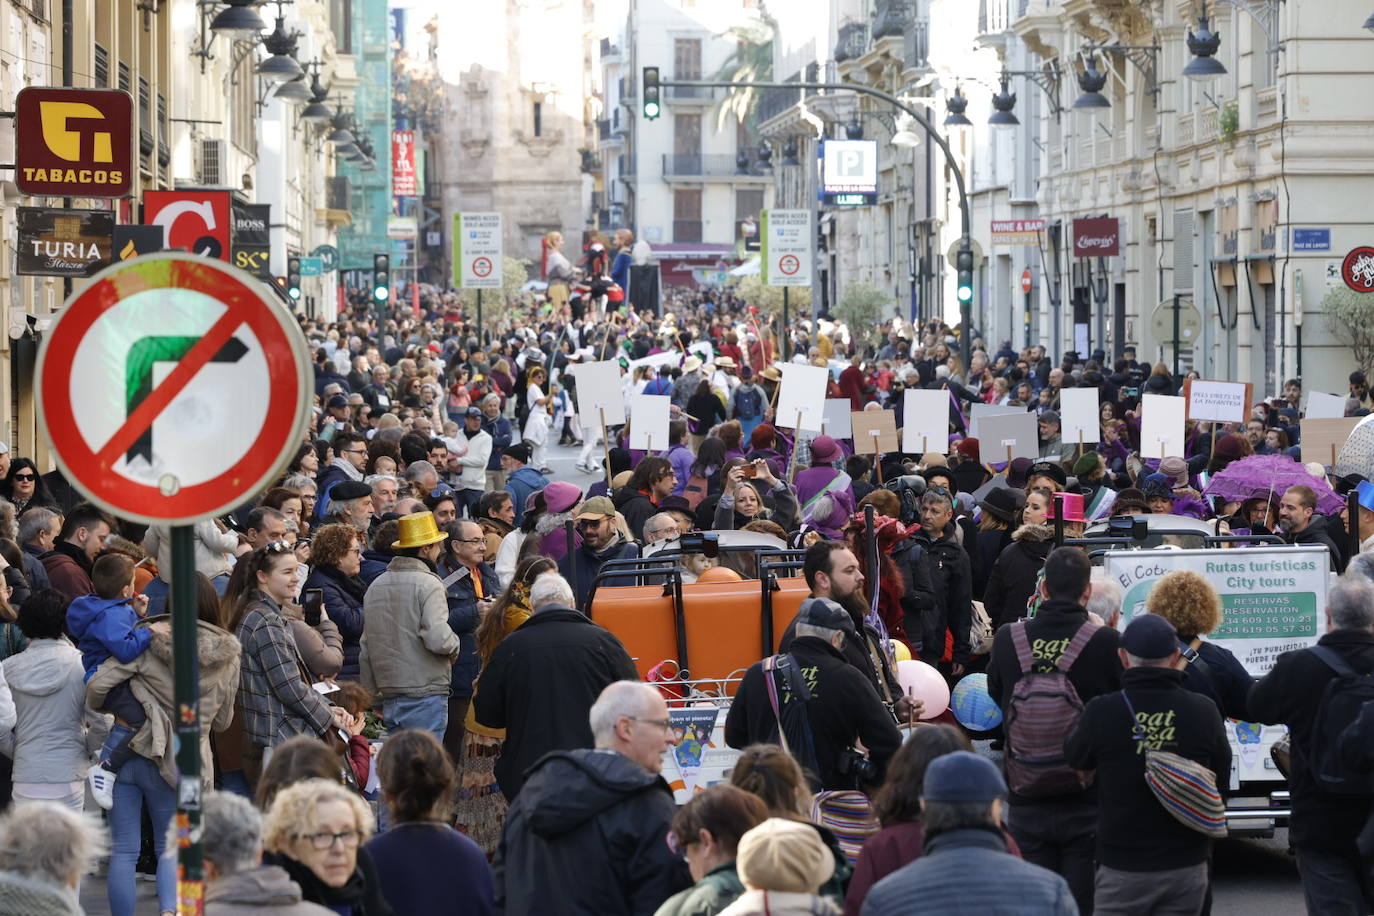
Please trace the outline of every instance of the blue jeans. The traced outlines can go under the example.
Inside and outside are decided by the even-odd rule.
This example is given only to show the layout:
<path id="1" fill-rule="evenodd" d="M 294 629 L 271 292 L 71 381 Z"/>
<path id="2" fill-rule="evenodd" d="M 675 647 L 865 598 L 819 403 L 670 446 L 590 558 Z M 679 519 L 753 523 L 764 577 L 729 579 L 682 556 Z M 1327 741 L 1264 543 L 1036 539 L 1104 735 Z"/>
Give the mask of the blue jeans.
<path id="1" fill-rule="evenodd" d="M 175 911 L 177 907 L 176 855 L 164 856 L 168 830 L 176 809 L 175 790 L 164 781 L 156 765 L 146 758 L 136 755 L 119 770 L 113 791 L 114 803 L 109 815 L 112 843 L 108 877 L 108 898 L 112 916 L 133 916 L 135 909 L 135 869 L 140 850 L 142 805 L 147 802 L 152 823 L 155 851 L 158 857 L 157 888 L 160 910 Z"/>
<path id="2" fill-rule="evenodd" d="M 448 695 L 420 697 L 394 697 L 385 699 L 383 703 L 383 718 L 388 730 L 392 732 L 406 728 L 416 728 L 430 731 L 441 743 L 447 729 L 448 717 Z"/>

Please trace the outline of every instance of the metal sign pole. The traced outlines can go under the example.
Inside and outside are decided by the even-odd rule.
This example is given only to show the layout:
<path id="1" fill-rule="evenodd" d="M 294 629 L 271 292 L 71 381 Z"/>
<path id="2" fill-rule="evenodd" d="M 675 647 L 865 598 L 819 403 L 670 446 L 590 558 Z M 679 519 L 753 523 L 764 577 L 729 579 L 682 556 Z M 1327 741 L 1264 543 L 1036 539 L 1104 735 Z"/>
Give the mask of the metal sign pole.
<path id="1" fill-rule="evenodd" d="M 197 633 L 198 629 L 198 604 L 193 527 L 189 525 L 171 526 L 172 563 L 170 593 L 177 748 L 176 758 L 179 776 L 177 797 L 178 875 L 178 916 L 202 916 L 204 904 L 204 881 L 201 836 L 201 805 L 202 789 L 199 727 L 200 723 Z"/>

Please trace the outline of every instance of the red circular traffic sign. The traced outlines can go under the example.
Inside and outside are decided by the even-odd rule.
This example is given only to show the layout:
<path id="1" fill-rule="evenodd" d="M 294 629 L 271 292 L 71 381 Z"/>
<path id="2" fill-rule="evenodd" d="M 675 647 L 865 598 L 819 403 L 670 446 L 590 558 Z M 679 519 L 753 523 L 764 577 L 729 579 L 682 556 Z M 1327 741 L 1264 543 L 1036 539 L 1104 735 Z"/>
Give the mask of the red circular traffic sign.
<path id="1" fill-rule="evenodd" d="M 778 262 L 779 271 L 783 274 L 788 275 L 795 275 L 799 270 L 801 265 L 799 260 L 796 256 L 788 254 L 781 257 Z"/>
<path id="2" fill-rule="evenodd" d="M 484 278 L 490 275 L 493 269 L 493 263 L 488 257 L 476 257 L 472 263 L 472 271 L 474 275 L 480 278 Z"/>
<path id="3" fill-rule="evenodd" d="M 1032 291 L 1032 275 L 1030 269 L 1026 267 L 1023 271 L 1020 277 L 1020 288 L 1023 293 L 1028 294 Z"/>
<path id="4" fill-rule="evenodd" d="M 1341 273 L 1344 281 L 1349 288 L 1364 293 L 1374 292 L 1374 247 L 1362 246 L 1350 251 L 1343 260 Z"/>
<path id="5" fill-rule="evenodd" d="M 270 297 L 259 280 L 220 261 L 169 251 L 125 261 L 104 270 L 66 304 L 38 349 L 36 404 L 57 463 L 73 485 L 96 504 L 124 518 L 147 523 L 187 523 L 223 514 L 274 481 L 301 444 L 309 411 L 309 351 L 295 319 Z"/>

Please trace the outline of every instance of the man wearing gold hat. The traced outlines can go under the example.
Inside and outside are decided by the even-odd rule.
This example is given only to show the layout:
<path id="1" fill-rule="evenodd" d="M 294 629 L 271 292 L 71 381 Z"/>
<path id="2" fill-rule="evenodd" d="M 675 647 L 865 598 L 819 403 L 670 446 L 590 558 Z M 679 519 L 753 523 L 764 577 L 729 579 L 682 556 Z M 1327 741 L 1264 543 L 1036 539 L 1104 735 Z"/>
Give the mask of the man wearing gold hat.
<path id="1" fill-rule="evenodd" d="M 399 521 L 398 540 L 391 545 L 396 555 L 367 591 L 364 601 L 364 631 L 360 642 L 361 681 L 366 690 L 382 697 L 384 722 L 391 731 L 410 727 L 426 729 L 442 742 L 447 726 L 452 666 L 460 651 L 460 641 L 448 624 L 448 607 L 444 587 L 436 572 L 436 562 L 441 555 L 446 534 L 438 530 L 434 515 L 428 511 L 403 516 Z"/>

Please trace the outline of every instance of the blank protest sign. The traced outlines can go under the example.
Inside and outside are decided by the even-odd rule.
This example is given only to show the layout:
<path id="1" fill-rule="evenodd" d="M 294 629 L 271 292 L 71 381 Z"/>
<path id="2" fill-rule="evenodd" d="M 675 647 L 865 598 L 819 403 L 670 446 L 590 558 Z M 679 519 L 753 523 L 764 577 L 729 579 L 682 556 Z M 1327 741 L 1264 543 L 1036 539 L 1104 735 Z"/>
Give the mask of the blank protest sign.
<path id="1" fill-rule="evenodd" d="M 1060 391 L 1061 441 L 1067 444 L 1094 443 L 1100 441 L 1100 423 L 1098 390 L 1091 388 L 1067 388 Z"/>
<path id="2" fill-rule="evenodd" d="M 617 361 L 608 360 L 574 365 L 570 370 L 576 380 L 575 392 L 578 413 L 582 423 L 590 429 L 602 421 L 604 409 L 604 424 L 608 427 L 622 425 L 626 422 L 625 404 L 621 381 L 621 370 Z"/>
<path id="3" fill-rule="evenodd" d="M 669 447 L 668 433 L 671 398 L 666 395 L 634 394 L 630 401 L 630 435 L 629 448 L 636 450 L 650 450 L 663 451 Z"/>
<path id="4" fill-rule="evenodd" d="M 848 398 L 825 399 L 823 422 L 823 433 L 836 439 L 848 439 L 852 437 L 851 414 L 852 405 Z"/>
<path id="5" fill-rule="evenodd" d="M 825 393 L 829 376 L 828 368 L 788 364 L 782 368 L 782 378 L 778 404 L 775 413 L 776 426 L 820 433 L 821 421 L 824 414 Z"/>
<path id="6" fill-rule="evenodd" d="M 1142 398 L 1141 458 L 1183 457 L 1186 402 L 1183 397 L 1145 394 Z"/>
<path id="7" fill-rule="evenodd" d="M 851 411 L 851 422 L 855 454 L 866 454 L 885 453 L 898 451 L 899 445 L 894 411 L 874 410 L 872 411 Z"/>
<path id="8" fill-rule="evenodd" d="M 1039 455 L 1038 426 L 1036 414 L 1022 410 L 1017 413 L 983 417 L 980 428 L 980 455 L 985 461 L 999 463 L 1023 457 L 1035 460 Z"/>
<path id="9" fill-rule="evenodd" d="M 948 443 L 949 433 L 949 393 L 943 389 L 908 389 L 904 392 L 903 411 L 902 450 L 907 453 L 918 454 L 933 451 L 943 453 Z"/>

